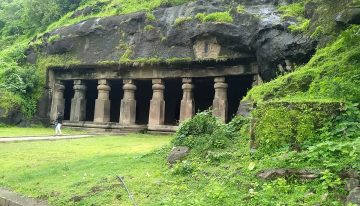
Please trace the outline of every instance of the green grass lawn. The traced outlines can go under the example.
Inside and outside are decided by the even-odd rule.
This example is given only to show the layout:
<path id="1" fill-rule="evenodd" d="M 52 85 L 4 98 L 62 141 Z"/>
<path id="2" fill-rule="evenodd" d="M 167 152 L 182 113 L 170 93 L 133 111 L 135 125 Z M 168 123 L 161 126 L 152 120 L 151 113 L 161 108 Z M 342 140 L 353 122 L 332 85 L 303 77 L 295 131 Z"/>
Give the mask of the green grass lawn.
<path id="1" fill-rule="evenodd" d="M 193 150 L 186 159 L 170 168 L 166 162 L 166 158 L 171 148 L 170 143 L 171 137 L 139 134 L 133 134 L 125 136 L 104 136 L 84 139 L 34 142 L 4 143 L 0 144 L 0 187 L 28 196 L 47 200 L 51 206 L 102 206 L 106 205 L 121 206 L 127 206 L 132 205 L 127 193 L 117 180 L 116 175 L 122 176 L 139 206 L 187 206 L 191 205 L 202 206 L 216 206 L 233 205 L 246 206 L 269 205 L 342 205 L 340 201 L 343 187 L 331 191 L 324 187 L 324 182 L 320 179 L 308 182 L 282 178 L 271 181 L 265 181 L 258 178 L 256 173 L 269 168 L 280 168 L 288 166 L 288 162 L 282 161 L 283 155 L 278 158 L 267 156 L 256 158 L 249 153 L 249 142 L 248 138 L 242 138 L 224 150 L 214 150 L 202 154 Z"/>
<path id="2" fill-rule="evenodd" d="M 52 127 L 48 128 L 42 127 L 31 127 L 27 128 L 13 127 L 0 127 L 0 137 L 8 137 L 27 136 L 41 136 L 54 135 L 56 130 Z M 87 133 L 86 131 L 82 130 L 78 130 L 66 128 L 63 128 L 61 132 L 65 135 L 74 134 L 83 134 Z"/>
<path id="3" fill-rule="evenodd" d="M 0 186 L 25 195 L 48 200 L 51 205 L 130 205 L 128 196 L 117 180 L 116 175 L 123 176 L 130 189 L 134 192 L 135 198 L 140 202 L 146 202 L 149 194 L 140 192 L 148 190 L 158 183 L 158 180 L 166 167 L 164 159 L 151 152 L 167 144 L 171 141 L 169 136 L 160 136 L 133 134 L 125 136 L 105 136 L 93 138 L 72 140 L 62 140 L 54 142 L 32 142 L 6 143 L 0 144 Z"/>

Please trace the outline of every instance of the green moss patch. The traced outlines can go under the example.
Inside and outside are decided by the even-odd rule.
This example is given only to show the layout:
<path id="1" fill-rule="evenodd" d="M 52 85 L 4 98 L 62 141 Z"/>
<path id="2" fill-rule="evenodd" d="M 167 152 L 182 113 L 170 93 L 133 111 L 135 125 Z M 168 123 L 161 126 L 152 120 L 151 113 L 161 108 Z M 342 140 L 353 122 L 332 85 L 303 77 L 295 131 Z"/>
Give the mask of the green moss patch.
<path id="1" fill-rule="evenodd" d="M 317 138 L 317 133 L 316 131 L 323 127 L 327 122 L 339 113 L 340 106 L 340 102 L 319 102 L 313 101 L 303 102 L 268 102 L 259 105 L 253 113 L 253 117 L 255 121 L 254 130 L 256 147 L 265 151 L 272 151 L 285 146 L 292 147 L 293 149 L 300 150 L 302 143 L 312 141 L 312 138 Z"/>

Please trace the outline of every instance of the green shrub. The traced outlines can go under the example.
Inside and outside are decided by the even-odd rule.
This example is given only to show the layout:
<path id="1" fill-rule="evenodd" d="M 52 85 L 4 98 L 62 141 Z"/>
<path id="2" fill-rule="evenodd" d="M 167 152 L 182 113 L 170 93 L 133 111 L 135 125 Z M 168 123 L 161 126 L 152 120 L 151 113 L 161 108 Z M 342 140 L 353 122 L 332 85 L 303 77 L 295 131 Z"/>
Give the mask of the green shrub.
<path id="1" fill-rule="evenodd" d="M 227 125 L 227 132 L 230 133 L 232 138 L 236 138 L 234 137 L 241 135 L 240 133 L 244 126 L 248 124 L 249 122 L 249 118 L 248 118 L 238 115 L 239 116 L 235 116 Z"/>
<path id="2" fill-rule="evenodd" d="M 214 12 L 216 13 L 211 13 L 206 15 L 204 19 L 205 22 L 217 22 L 232 23 L 233 21 L 233 19 L 229 12 Z"/>
<path id="3" fill-rule="evenodd" d="M 156 19 L 155 15 L 152 13 L 148 12 L 147 11 L 146 16 L 147 21 L 155 21 Z"/>
<path id="4" fill-rule="evenodd" d="M 204 19 L 206 15 L 204 14 L 206 13 L 199 13 L 197 14 L 196 14 L 195 18 L 201 22 L 204 22 Z"/>
<path id="5" fill-rule="evenodd" d="M 232 142 L 232 137 L 228 130 L 226 125 L 222 123 L 215 117 L 211 113 L 211 111 L 205 111 L 197 114 L 191 119 L 184 121 L 180 126 L 177 132 L 173 141 L 173 144 L 177 146 L 187 146 L 199 152 L 205 152 L 209 150 L 223 149 Z"/>
<path id="6" fill-rule="evenodd" d="M 207 152 L 205 157 L 208 162 L 213 163 L 219 163 L 229 159 L 233 156 L 232 155 L 230 152 L 220 151 L 209 151 Z"/>
<path id="7" fill-rule="evenodd" d="M 229 12 L 216 12 L 214 13 L 206 14 L 202 13 L 198 13 L 195 17 L 197 19 L 202 22 L 217 22 L 228 23 L 232 23 L 233 21 L 233 19 Z"/>
<path id="8" fill-rule="evenodd" d="M 308 19 L 304 19 L 304 20 L 296 24 L 292 25 L 288 27 L 291 30 L 289 31 L 296 32 L 304 32 L 308 30 L 310 25 L 310 20 Z"/>
<path id="9" fill-rule="evenodd" d="M 192 173 L 196 170 L 197 166 L 195 163 L 190 161 L 185 160 L 180 162 L 179 162 L 173 166 L 173 168 L 171 170 L 172 174 L 177 175 L 188 175 Z"/>
<path id="10" fill-rule="evenodd" d="M 239 5 L 236 7 L 236 11 L 239 13 L 245 13 L 246 9 L 245 11 L 245 6 L 241 5 Z"/>
<path id="11" fill-rule="evenodd" d="M 188 17 L 182 16 L 183 17 L 179 17 L 175 20 L 174 25 L 177 26 L 181 25 L 188 21 L 191 21 L 192 19 L 192 17 Z"/>
<path id="12" fill-rule="evenodd" d="M 149 31 L 154 29 L 156 28 L 152 25 L 146 25 L 144 28 L 145 31 Z"/>
<path id="13" fill-rule="evenodd" d="M 48 40 L 49 43 L 52 43 L 60 39 L 61 38 L 59 34 L 51 36 L 50 36 Z"/>
<path id="14" fill-rule="evenodd" d="M 293 3 L 288 5 L 284 5 L 279 7 L 279 11 L 282 12 L 282 16 L 285 18 L 286 17 L 304 17 L 305 13 L 305 9 L 304 2 L 300 2 L 296 3 Z"/>
<path id="15" fill-rule="evenodd" d="M 6 116 L 9 111 L 18 109 L 21 107 L 22 101 L 21 97 L 20 96 L 8 91 L 4 90 L 0 88 L 0 109 L 4 110 L 3 111 L 3 115 Z"/>

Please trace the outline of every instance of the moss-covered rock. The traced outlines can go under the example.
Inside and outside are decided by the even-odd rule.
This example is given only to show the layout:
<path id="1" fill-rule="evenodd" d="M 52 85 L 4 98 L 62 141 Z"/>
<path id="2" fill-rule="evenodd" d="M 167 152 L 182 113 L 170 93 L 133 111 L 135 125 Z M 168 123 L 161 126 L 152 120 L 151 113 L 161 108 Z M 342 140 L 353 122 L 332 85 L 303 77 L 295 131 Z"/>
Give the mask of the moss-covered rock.
<path id="1" fill-rule="evenodd" d="M 269 102 L 261 104 L 253 111 L 253 128 L 255 140 L 255 147 L 263 151 L 276 151 L 276 149 L 289 146 L 288 147 L 295 150 L 301 150 L 301 145 L 306 142 L 312 141 L 313 138 L 319 138 L 317 135 L 317 131 L 321 128 L 331 119 L 339 113 L 340 103 L 338 102 L 305 101 L 299 102 L 292 102 L 278 101 L 276 102 Z"/>

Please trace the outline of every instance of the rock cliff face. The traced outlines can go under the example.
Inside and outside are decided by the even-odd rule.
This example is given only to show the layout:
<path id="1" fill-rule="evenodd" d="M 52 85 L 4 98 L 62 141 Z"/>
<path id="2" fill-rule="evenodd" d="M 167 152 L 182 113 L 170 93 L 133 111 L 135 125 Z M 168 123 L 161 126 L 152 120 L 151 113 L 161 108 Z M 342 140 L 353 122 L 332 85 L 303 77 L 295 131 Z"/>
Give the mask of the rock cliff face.
<path id="1" fill-rule="evenodd" d="M 291 22 L 282 20 L 276 8 L 280 2 L 275 0 L 243 0 L 236 3 L 232 1 L 208 0 L 200 0 L 178 6 L 158 9 L 153 11 L 154 18 L 147 17 L 146 13 L 134 13 L 125 15 L 91 19 L 71 26 L 61 28 L 46 34 L 42 37 L 44 43 L 39 47 L 43 55 L 68 55 L 85 65 L 117 63 L 124 63 L 141 59 L 146 61 L 151 59 L 159 61 L 172 60 L 189 60 L 193 61 L 207 59 L 230 59 L 255 58 L 258 62 L 262 78 L 267 81 L 276 76 L 276 70 L 279 64 L 286 65 L 285 61 L 299 64 L 307 61 L 315 51 L 315 42 L 300 34 L 295 34 L 288 31 L 287 27 Z M 209 13 L 229 11 L 233 19 L 233 23 L 201 22 L 195 16 L 199 13 Z M 238 4 L 244 5 L 246 10 L 238 12 L 236 8 Z M 30 56 L 34 56 L 34 52 L 30 52 Z"/>

